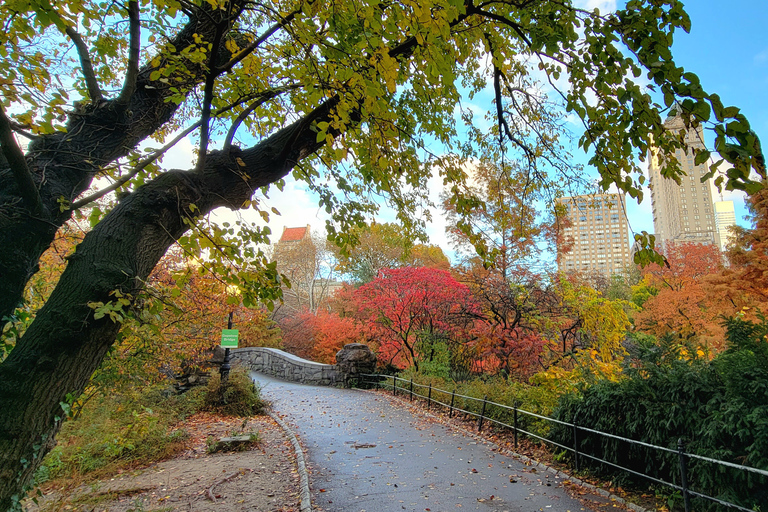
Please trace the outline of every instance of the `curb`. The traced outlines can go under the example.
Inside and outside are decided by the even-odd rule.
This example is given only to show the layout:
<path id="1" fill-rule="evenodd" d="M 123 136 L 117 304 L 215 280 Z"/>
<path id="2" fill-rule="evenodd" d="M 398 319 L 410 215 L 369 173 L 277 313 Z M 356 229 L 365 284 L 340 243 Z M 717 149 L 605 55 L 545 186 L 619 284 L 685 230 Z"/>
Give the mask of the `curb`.
<path id="1" fill-rule="evenodd" d="M 459 426 L 450 425 L 450 428 L 461 431 L 473 438 L 482 442 L 490 446 L 500 453 L 506 453 L 532 466 L 548 472 L 565 479 L 584 488 L 625 506 L 630 510 L 634 512 L 655 512 L 652 510 L 643 508 L 609 492 L 570 475 L 564 472 L 548 466 L 536 460 L 526 456 L 504 448 L 474 432 Z M 399 402 L 423 415 L 441 421 L 440 417 L 415 406 L 410 402 L 399 397 L 395 397 L 385 394 L 388 398 Z M 370 390 L 359 390 L 366 392 L 378 394 Z"/>
<path id="2" fill-rule="evenodd" d="M 308 478 L 308 473 L 302 448 L 297 437 L 288 425 L 280 418 L 275 414 L 271 412 L 266 412 L 283 430 L 289 438 L 293 446 L 297 461 L 298 470 L 300 477 L 300 512 L 312 512 L 311 499 Z"/>

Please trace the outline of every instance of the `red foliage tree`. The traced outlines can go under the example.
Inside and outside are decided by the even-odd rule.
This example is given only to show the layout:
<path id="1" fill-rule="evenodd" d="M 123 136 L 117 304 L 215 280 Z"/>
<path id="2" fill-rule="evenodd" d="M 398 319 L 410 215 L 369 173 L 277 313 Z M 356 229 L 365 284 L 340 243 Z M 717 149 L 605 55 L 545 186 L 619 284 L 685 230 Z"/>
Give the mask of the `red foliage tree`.
<path id="1" fill-rule="evenodd" d="M 363 339 L 362 330 L 357 321 L 350 317 L 341 317 L 336 313 L 322 310 L 315 313 L 306 310 L 295 316 L 281 319 L 279 323 L 283 334 L 283 345 L 286 351 L 306 359 L 334 365 L 336 354 L 345 344 L 359 342 Z"/>
<path id="2" fill-rule="evenodd" d="M 356 290 L 353 295 L 358 307 L 358 317 L 366 328 L 368 337 L 378 345 L 379 359 L 399 366 L 414 365 L 418 370 L 419 358 L 419 342 L 427 339 L 462 340 L 470 339 L 473 319 L 481 312 L 468 287 L 458 282 L 446 271 L 434 269 L 405 267 L 396 269 L 383 269 L 376 279 Z"/>
<path id="3" fill-rule="evenodd" d="M 480 369 L 487 373 L 500 371 L 520 379 L 525 379 L 540 369 L 537 365 L 542 349 L 546 342 L 542 337 L 542 311 L 544 307 L 542 300 L 547 296 L 540 286 L 538 276 L 523 268 L 511 267 L 506 268 L 506 276 L 496 269 L 487 269 L 479 263 L 464 269 L 458 278 L 469 287 L 478 304 L 480 312 L 476 319 L 474 333 L 476 338 L 473 342 Z"/>

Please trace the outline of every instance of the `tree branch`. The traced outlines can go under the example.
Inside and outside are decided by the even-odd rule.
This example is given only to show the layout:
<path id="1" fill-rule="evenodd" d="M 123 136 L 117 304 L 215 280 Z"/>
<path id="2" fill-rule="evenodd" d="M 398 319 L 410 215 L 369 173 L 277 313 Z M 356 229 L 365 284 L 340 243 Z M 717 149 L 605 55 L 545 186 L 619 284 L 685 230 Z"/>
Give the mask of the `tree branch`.
<path id="1" fill-rule="evenodd" d="M 294 11 L 273 25 L 264 33 L 249 45 L 234 56 L 226 63 L 217 69 L 220 74 L 231 70 L 236 64 L 240 62 L 249 55 L 260 45 L 280 29 L 290 23 L 301 10 L 300 9 Z"/>
<path id="2" fill-rule="evenodd" d="M 85 79 L 89 96 L 92 102 L 97 102 L 103 99 L 102 92 L 97 81 L 88 49 L 79 33 L 72 27 L 67 27 L 65 31 L 74 44 L 79 56 L 81 66 L 81 70 Z"/>
<path id="3" fill-rule="evenodd" d="M 72 203 L 70 210 L 76 210 L 96 200 L 117 189 L 129 181 L 145 168 L 164 154 L 174 146 L 181 140 L 195 130 L 200 127 L 202 121 L 198 121 L 181 132 L 168 143 L 161 148 L 139 161 L 131 171 L 103 189 Z M 231 105 L 217 110 L 213 115 L 216 117 L 232 109 L 239 104 L 241 104 L 257 95 L 247 95 L 249 96 Z M 272 98 L 287 90 L 293 89 L 298 87 L 298 85 L 291 86 L 262 93 Z"/>
<path id="4" fill-rule="evenodd" d="M 136 88 L 137 79 L 139 74 L 139 63 L 141 43 L 140 37 L 141 29 L 139 15 L 139 8 L 137 0 L 130 0 L 128 8 L 130 26 L 129 61 L 128 59 L 126 78 L 121 92 L 115 103 L 120 106 L 126 106 L 129 102 Z"/>
<path id="5" fill-rule="evenodd" d="M 98 191 L 71 204 L 70 210 L 76 210 L 93 202 L 124 185 L 150 164 L 156 160 L 174 146 L 185 137 L 200 126 L 201 122 L 199 121 L 180 133 L 166 145 L 144 158 L 129 172 L 125 175 L 121 177 L 112 184 Z"/>
<path id="6" fill-rule="evenodd" d="M 201 117 L 201 128 L 198 158 L 197 169 L 203 169 L 207 155 L 210 135 L 210 129 L 211 107 L 213 99 L 213 92 L 216 79 L 220 73 L 215 68 L 215 64 L 217 52 L 213 50 L 219 47 L 224 32 L 223 21 L 217 25 L 211 48 L 212 48 L 209 59 L 208 72 L 206 76 L 204 87 L 204 93 Z"/>
<path id="7" fill-rule="evenodd" d="M 240 113 L 231 126 L 226 136 L 222 151 L 227 152 L 230 150 L 234 136 L 241 123 L 257 108 L 278 95 L 287 90 L 297 88 L 299 85 L 277 89 L 262 94 L 264 95 L 249 105 L 244 111 Z"/>
<path id="8" fill-rule="evenodd" d="M 39 191 L 28 166 L 25 157 L 14 136 L 10 121 L 6 116 L 1 104 L 0 105 L 0 144 L 3 155 L 8 162 L 24 202 L 27 208 L 33 215 L 37 216 L 41 214 L 43 209 L 42 202 Z"/>

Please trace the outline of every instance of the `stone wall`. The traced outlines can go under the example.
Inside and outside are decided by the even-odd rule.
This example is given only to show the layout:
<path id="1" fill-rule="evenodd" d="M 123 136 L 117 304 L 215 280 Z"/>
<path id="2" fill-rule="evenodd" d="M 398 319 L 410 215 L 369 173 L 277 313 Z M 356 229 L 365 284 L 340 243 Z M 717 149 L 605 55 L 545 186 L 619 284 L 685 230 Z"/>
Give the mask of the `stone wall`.
<path id="1" fill-rule="evenodd" d="M 323 364 L 303 359 L 278 349 L 259 347 L 250 347 L 246 348 L 231 349 L 231 359 L 233 363 L 239 363 L 252 370 L 264 373 L 290 381 L 316 385 L 334 386 L 343 384 L 344 378 L 334 365 Z"/>

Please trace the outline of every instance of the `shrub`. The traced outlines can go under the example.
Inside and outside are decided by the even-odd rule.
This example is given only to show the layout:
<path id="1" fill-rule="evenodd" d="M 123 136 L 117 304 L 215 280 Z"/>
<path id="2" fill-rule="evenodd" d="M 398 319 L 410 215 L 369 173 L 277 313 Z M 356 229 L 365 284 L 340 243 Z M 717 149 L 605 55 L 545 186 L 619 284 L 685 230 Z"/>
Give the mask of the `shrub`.
<path id="1" fill-rule="evenodd" d="M 766 470 L 768 466 L 768 352 L 768 324 L 733 319 L 726 323 L 729 349 L 710 362 L 695 358 L 687 348 L 675 344 L 672 338 L 662 339 L 656 349 L 643 352 L 635 367 L 627 370 L 627 377 L 617 382 L 601 382 L 585 391 L 584 396 L 565 396 L 556 410 L 557 419 L 676 450 L 680 437 L 687 442 L 686 452 Z M 694 490 L 732 502 L 747 508 L 768 506 L 768 478 L 692 459 L 689 463 L 689 483 Z M 580 450 L 600 456 L 614 463 L 675 483 L 679 480 L 678 458 L 676 454 L 660 454 L 653 450 L 607 438 L 580 434 Z M 571 429 L 554 429 L 553 433 L 562 444 L 572 445 Z M 695 504 L 695 510 L 718 510 L 714 504 L 702 501 Z"/>
<path id="2" fill-rule="evenodd" d="M 220 377 L 218 371 L 214 373 L 209 380 L 205 395 L 205 409 L 216 413 L 231 416 L 250 416 L 261 414 L 269 407 L 269 403 L 261 397 L 259 388 L 251 379 L 247 371 L 241 368 L 235 368 L 229 373 L 228 383 L 222 393 Z"/>

